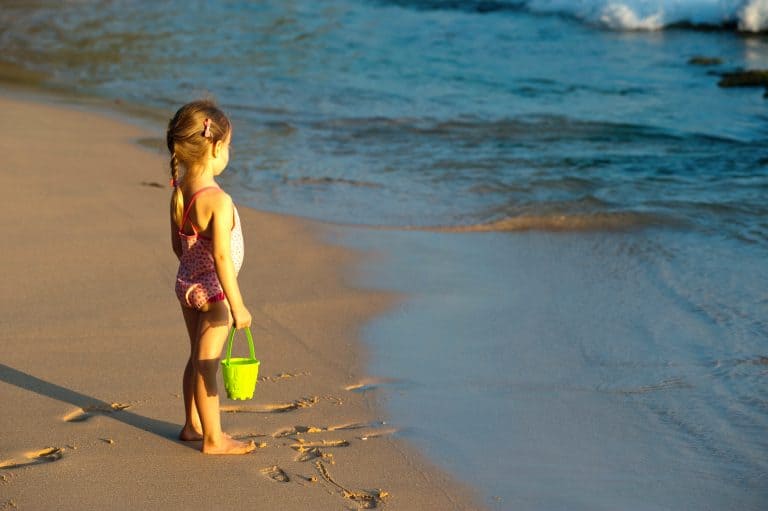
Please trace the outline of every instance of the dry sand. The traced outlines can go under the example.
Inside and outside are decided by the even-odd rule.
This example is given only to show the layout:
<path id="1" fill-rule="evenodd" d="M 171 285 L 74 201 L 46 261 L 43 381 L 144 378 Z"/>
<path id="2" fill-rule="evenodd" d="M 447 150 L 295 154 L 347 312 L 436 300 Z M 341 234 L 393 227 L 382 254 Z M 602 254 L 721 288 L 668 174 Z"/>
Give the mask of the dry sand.
<path id="1" fill-rule="evenodd" d="M 165 155 L 138 147 L 136 139 L 163 136 L 161 125 L 155 134 L 116 118 L 71 107 L 7 96 L 0 99 L 2 118 L 0 186 L 3 190 L 0 315 L 0 509 L 220 509 L 331 510 L 379 507 L 401 510 L 477 509 L 472 492 L 434 467 L 394 432 L 376 401 L 376 391 L 356 392 L 350 389 L 366 381 L 364 351 L 356 336 L 361 325 L 374 314 L 391 306 L 394 297 L 349 286 L 345 278 L 362 255 L 320 242 L 323 226 L 307 221 L 240 208 L 246 241 L 246 261 L 239 282 L 252 312 L 261 374 L 254 400 L 242 403 L 222 399 L 224 428 L 237 437 L 252 438 L 261 446 L 251 455 L 235 457 L 206 456 L 199 452 L 199 444 L 176 441 L 184 417 L 180 384 L 189 344 L 172 286 L 177 264 L 171 250 L 167 217 L 169 193 Z"/>

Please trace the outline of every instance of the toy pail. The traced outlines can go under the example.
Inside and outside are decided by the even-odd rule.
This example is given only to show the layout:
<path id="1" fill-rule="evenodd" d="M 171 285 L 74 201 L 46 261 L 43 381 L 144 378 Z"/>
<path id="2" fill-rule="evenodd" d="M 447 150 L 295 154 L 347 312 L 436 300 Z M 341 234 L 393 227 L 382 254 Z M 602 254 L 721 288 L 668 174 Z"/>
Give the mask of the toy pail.
<path id="1" fill-rule="evenodd" d="M 228 398 L 235 400 L 240 400 L 251 399 L 253 396 L 258 376 L 260 361 L 255 358 L 253 338 L 250 329 L 246 326 L 245 331 L 249 346 L 250 358 L 232 358 L 231 354 L 234 337 L 236 330 L 233 326 L 230 332 L 228 340 L 227 351 L 227 358 L 221 361 L 224 384 Z"/>

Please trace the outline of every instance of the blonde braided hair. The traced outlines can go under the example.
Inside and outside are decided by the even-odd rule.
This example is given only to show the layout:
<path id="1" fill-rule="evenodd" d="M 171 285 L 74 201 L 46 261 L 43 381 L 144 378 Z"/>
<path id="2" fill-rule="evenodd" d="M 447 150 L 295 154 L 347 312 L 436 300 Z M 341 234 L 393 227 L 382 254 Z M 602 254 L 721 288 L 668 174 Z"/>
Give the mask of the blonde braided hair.
<path id="1" fill-rule="evenodd" d="M 170 171 L 173 190 L 171 200 L 171 214 L 175 224 L 181 228 L 184 205 L 184 199 L 180 184 L 179 170 L 182 165 L 186 170 L 193 164 L 202 160 L 207 153 L 209 145 L 225 140 L 231 131 L 231 123 L 225 114 L 210 100 L 198 100 L 186 104 L 180 108 L 169 122 L 166 136 L 168 149 L 170 153 Z"/>

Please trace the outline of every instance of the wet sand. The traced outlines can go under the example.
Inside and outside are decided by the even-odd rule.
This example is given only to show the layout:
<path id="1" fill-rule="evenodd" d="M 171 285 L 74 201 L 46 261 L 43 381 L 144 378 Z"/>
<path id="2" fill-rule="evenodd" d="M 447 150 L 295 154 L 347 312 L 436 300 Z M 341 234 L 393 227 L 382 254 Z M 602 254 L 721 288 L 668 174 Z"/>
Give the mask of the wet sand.
<path id="1" fill-rule="evenodd" d="M 375 391 L 358 391 L 367 381 L 365 352 L 356 335 L 365 322 L 394 303 L 396 297 L 350 286 L 348 276 L 365 255 L 321 242 L 324 226 L 304 220 L 241 208 L 247 255 L 239 282 L 253 314 L 257 356 L 262 361 L 258 386 L 253 401 L 230 401 L 222 397 L 223 428 L 238 438 L 254 439 L 260 448 L 248 456 L 219 457 L 201 455 L 198 444 L 176 441 L 183 419 L 181 379 L 189 344 L 172 286 L 177 264 L 170 247 L 167 215 L 169 192 L 166 155 L 137 146 L 136 139 L 162 138 L 162 124 L 155 133 L 111 116 L 6 94 L 0 100 L 3 113 L 2 223 L 5 242 L 0 257 L 3 284 L 0 377 L 0 509 L 207 509 L 227 506 L 249 509 L 478 509 L 474 492 L 436 468 L 399 436 L 380 408 Z"/>

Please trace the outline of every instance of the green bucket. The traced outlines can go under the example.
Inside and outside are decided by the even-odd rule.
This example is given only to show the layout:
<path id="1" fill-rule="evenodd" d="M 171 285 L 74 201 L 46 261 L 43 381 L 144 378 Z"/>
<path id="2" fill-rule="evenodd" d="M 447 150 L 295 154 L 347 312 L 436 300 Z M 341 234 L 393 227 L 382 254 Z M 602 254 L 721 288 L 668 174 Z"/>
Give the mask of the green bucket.
<path id="1" fill-rule="evenodd" d="M 221 361 L 223 378 L 228 398 L 235 400 L 242 400 L 251 399 L 254 393 L 257 380 L 260 361 L 255 358 L 253 338 L 250 330 L 247 326 L 245 330 L 249 346 L 250 358 L 231 358 L 232 346 L 236 329 L 233 327 L 229 334 L 226 359 Z"/>

